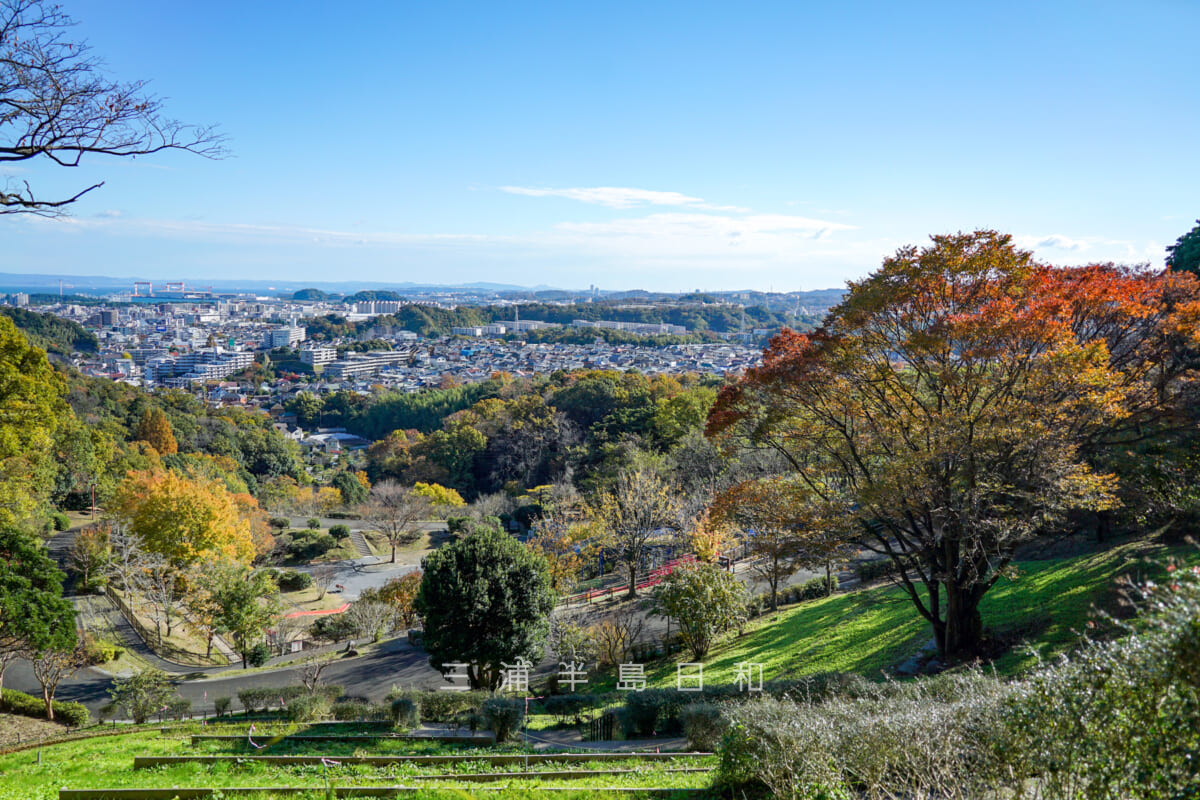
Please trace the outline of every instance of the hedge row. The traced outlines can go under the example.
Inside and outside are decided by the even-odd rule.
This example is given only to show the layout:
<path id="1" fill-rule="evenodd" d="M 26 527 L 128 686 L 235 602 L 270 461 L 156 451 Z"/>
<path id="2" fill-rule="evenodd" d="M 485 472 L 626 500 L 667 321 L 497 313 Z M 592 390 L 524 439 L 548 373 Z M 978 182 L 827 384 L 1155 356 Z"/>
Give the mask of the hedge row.
<path id="1" fill-rule="evenodd" d="M 45 718 L 45 706 L 42 699 L 9 689 L 2 689 L 0 693 L 0 711 L 35 718 Z M 86 707 L 79 703 L 55 700 L 51 703 L 55 719 L 73 727 L 81 727 L 88 724 L 90 716 Z"/>
<path id="2" fill-rule="evenodd" d="M 301 685 L 278 687 L 250 688 L 241 690 L 236 695 L 246 712 L 266 711 L 273 707 L 286 709 L 288 703 L 311 694 L 307 688 Z M 316 693 L 331 702 L 343 696 L 344 692 L 343 687 L 334 685 L 318 686 Z"/>

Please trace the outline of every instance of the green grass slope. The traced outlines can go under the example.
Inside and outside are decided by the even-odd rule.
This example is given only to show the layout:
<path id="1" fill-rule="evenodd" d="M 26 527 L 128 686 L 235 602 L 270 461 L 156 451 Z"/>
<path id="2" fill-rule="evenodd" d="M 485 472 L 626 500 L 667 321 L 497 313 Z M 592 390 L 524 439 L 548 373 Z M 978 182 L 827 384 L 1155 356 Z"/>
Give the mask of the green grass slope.
<path id="1" fill-rule="evenodd" d="M 834 672 L 852 672 L 874 679 L 899 664 L 933 638 L 929 627 L 901 587 L 883 585 L 809 602 L 751 622 L 742 636 L 729 637 L 714 646 L 702 663 L 705 686 L 734 682 L 739 661 L 762 663 L 766 680 Z M 1173 556 L 1188 561 L 1200 560 L 1196 549 L 1190 546 L 1171 548 L 1141 540 L 1128 540 L 1104 550 L 1070 558 L 1015 562 L 1012 576 L 1005 578 L 985 596 L 982 606 L 983 623 L 1007 639 L 1027 640 L 1043 659 L 1071 649 L 1097 607 L 1113 612 L 1117 605 L 1116 579 L 1122 575 L 1146 576 L 1161 568 L 1145 562 Z M 1015 674 L 1035 664 L 1039 658 L 1023 647 L 1014 647 L 997 659 L 994 666 L 1000 674 Z M 646 670 L 650 683 L 666 688 L 677 685 L 676 662 Z M 686 653 L 675 660 L 690 661 Z"/>

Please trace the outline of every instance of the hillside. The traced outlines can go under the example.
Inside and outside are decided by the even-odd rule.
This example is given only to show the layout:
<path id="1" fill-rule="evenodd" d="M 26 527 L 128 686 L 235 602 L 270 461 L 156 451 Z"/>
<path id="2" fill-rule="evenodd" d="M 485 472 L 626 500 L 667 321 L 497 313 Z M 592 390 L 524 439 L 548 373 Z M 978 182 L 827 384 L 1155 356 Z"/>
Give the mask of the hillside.
<path id="1" fill-rule="evenodd" d="M 928 626 L 899 587 L 883 583 L 786 608 L 749 623 L 741 636 L 734 635 L 717 644 L 704 660 L 705 685 L 731 684 L 737 673 L 736 663 L 747 661 L 762 663 L 766 680 L 842 672 L 856 673 L 873 680 L 891 673 L 932 639 Z M 1110 547 L 1074 557 L 1016 562 L 1013 577 L 1002 581 L 983 599 L 983 621 L 1006 646 L 993 664 L 999 675 L 1014 675 L 1073 648 L 1092 620 L 1102 632 L 1105 627 L 1095 610 L 1121 615 L 1117 579 L 1123 575 L 1142 577 L 1161 571 L 1161 566 L 1146 562 L 1171 556 L 1192 563 L 1200 562 L 1200 551 L 1190 545 L 1169 547 L 1144 537 L 1127 539 Z M 653 683 L 663 687 L 675 686 L 676 663 L 691 660 L 687 653 L 646 673 Z"/>

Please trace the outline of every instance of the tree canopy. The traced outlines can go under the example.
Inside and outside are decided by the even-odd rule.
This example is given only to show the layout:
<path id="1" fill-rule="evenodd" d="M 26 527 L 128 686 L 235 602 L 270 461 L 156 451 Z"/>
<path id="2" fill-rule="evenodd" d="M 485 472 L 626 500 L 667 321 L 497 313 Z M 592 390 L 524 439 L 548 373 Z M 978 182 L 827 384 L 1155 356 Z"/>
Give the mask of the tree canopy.
<path id="1" fill-rule="evenodd" d="M 1200 275 L 1200 220 L 1197 220 L 1197 225 L 1188 232 L 1180 237 L 1175 243 L 1167 247 L 1167 266 L 1174 270 Z"/>
<path id="2" fill-rule="evenodd" d="M 468 663 L 467 671 L 472 689 L 496 689 L 502 681 L 504 663 L 514 664 L 519 657 L 538 663 L 549 631 L 549 616 L 556 603 L 545 559 L 496 528 L 480 527 L 473 533 L 426 556 L 422 563 L 424 574 L 414 605 L 424 620 L 424 641 L 432 667 L 447 673 L 453 663 Z"/>
<path id="3" fill-rule="evenodd" d="M 0 686 L 6 664 L 19 653 L 38 653 L 48 650 L 68 651 L 74 647 L 76 639 L 75 614 L 73 605 L 63 597 L 62 586 L 63 575 L 41 545 L 30 537 L 10 527 L 0 527 Z"/>
<path id="4" fill-rule="evenodd" d="M 47 360 L 44 351 L 30 346 L 8 317 L 0 315 L 0 527 L 12 526 L 43 508 L 57 467 L 53 458 L 54 435 L 61 423 L 70 416 L 62 398 L 64 385 Z"/>
<path id="5" fill-rule="evenodd" d="M 172 471 L 131 472 L 119 488 L 110 506 L 111 515 L 128 524 L 132 532 L 140 536 L 146 549 L 165 557 L 179 568 L 206 557 L 216 557 L 226 561 L 250 564 L 256 553 L 253 526 L 257 504 L 248 496 L 238 497 L 232 494 L 220 483 L 202 478 L 192 480 Z"/>
<path id="6" fill-rule="evenodd" d="M 997 232 L 934 236 L 931 247 L 903 247 L 870 277 L 850 285 L 850 294 L 811 336 L 785 331 L 771 341 L 762 365 L 722 391 L 708 421 L 709 434 L 776 450 L 822 503 L 835 507 L 862 544 L 896 561 L 903 589 L 933 628 L 941 653 L 960 656 L 977 650 L 983 636 L 979 600 L 1003 576 L 1017 546 L 1045 531 L 1071 509 L 1108 507 L 1114 503 L 1115 477 L 1093 470 L 1085 455 L 1093 448 L 1171 410 L 1191 382 L 1190 369 L 1170 356 L 1170 338 L 1195 336 L 1196 283 L 1189 278 L 1099 265 L 1061 270 L 1042 265 Z"/>

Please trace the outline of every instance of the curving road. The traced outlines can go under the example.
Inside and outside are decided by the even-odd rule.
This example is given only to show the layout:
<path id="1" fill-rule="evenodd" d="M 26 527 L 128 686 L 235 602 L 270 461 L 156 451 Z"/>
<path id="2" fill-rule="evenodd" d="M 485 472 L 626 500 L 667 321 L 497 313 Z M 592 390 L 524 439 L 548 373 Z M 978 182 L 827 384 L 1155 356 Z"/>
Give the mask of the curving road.
<path id="1" fill-rule="evenodd" d="M 367 655 L 333 661 L 322 674 L 323 682 L 343 686 L 348 695 L 379 702 L 394 686 L 406 688 L 436 688 L 445 684 L 440 674 L 429 666 L 426 654 L 408 644 L 405 638 L 384 641 L 382 648 Z M 213 678 L 210 673 L 229 669 L 192 670 L 178 665 L 170 665 L 179 679 L 178 690 L 180 696 L 193 700 L 193 711 L 213 713 L 213 699 L 224 696 L 232 697 L 235 710 L 241 708 L 235 696 L 240 689 L 294 685 L 300 682 L 299 667 L 289 667 L 237 676 Z M 83 703 L 95 715 L 110 699 L 108 692 L 114 676 L 95 668 L 86 668 L 60 684 L 55 698 Z M 39 696 L 41 690 L 27 661 L 16 661 L 5 671 L 4 687 Z"/>

